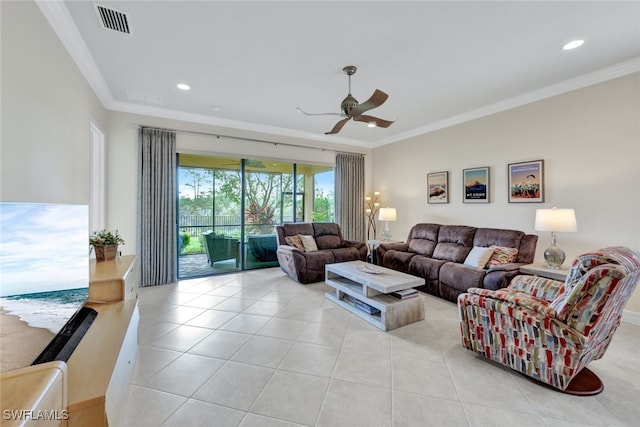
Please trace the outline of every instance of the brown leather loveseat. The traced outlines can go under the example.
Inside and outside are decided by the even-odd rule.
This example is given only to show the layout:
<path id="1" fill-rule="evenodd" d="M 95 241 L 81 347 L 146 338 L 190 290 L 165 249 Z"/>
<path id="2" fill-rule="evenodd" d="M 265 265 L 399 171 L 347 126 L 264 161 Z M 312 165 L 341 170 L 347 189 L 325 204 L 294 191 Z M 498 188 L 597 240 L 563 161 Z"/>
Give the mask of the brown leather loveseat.
<path id="1" fill-rule="evenodd" d="M 344 240 L 339 225 L 335 223 L 317 223 L 289 223 L 275 226 L 278 242 L 277 257 L 281 268 L 285 273 L 298 282 L 305 284 L 325 280 L 325 264 L 367 259 L 367 247 L 365 243 L 361 242 Z M 291 238 L 297 236 L 312 236 L 318 249 L 309 251 L 304 248 L 297 247 L 287 242 L 287 237 L 291 242 Z"/>
<path id="2" fill-rule="evenodd" d="M 414 225 L 410 231 L 405 243 L 383 243 L 376 250 L 376 263 L 385 267 L 411 274 L 425 279 L 425 285 L 419 289 L 454 302 L 458 301 L 457 296 L 472 287 L 491 289 L 505 288 L 519 271 L 520 266 L 534 262 L 538 236 L 515 230 L 471 227 L 469 226 L 424 223 Z M 473 266 L 465 264 L 472 250 L 476 253 L 492 246 L 497 248 L 495 253 L 506 252 L 513 256 L 512 260 L 495 258 L 494 254 L 489 262 L 480 266 Z"/>

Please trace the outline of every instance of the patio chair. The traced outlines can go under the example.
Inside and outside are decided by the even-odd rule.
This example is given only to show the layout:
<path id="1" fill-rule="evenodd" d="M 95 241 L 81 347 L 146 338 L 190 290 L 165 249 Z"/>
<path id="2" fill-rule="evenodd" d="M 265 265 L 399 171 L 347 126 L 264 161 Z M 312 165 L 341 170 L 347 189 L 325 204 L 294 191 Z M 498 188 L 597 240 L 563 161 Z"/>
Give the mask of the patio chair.
<path id="1" fill-rule="evenodd" d="M 225 236 L 221 234 L 216 234 L 212 231 L 208 231 L 203 234 L 208 261 L 211 266 L 213 266 L 215 262 L 224 260 L 235 259 L 236 268 L 239 267 L 239 247 L 240 241 L 234 238 Z"/>

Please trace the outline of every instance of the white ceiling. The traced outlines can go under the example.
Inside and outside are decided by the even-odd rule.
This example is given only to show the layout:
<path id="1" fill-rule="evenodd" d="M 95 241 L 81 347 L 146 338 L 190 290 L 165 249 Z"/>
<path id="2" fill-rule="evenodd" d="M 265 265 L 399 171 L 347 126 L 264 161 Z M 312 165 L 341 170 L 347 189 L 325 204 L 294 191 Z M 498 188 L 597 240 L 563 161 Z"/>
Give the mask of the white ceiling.
<path id="1" fill-rule="evenodd" d="M 261 132 L 276 140 L 280 136 L 372 147 L 378 146 L 598 82 L 640 70 L 640 2 L 454 1 L 279 1 L 79 1 L 43 2 L 38 4 L 107 108 Z M 385 104 L 367 114 L 396 121 L 390 128 L 367 128 L 365 123 L 349 122 L 337 136 L 325 136 L 339 117 L 327 116 L 306 117 L 296 112 L 296 106 L 311 112 L 339 112 L 339 104 L 347 93 L 348 78 L 341 69 L 348 64 L 359 67 L 352 79 L 352 94 L 363 103 L 377 87 L 390 95 Z M 128 36 L 102 27 L 98 20 L 95 3 L 126 13 L 132 34 Z M 129 93 L 147 96 L 149 100 L 161 100 L 161 107 L 130 101 Z M 584 46 L 570 52 L 560 49 L 567 41 L 584 38 Z M 180 81 L 191 85 L 191 92 L 182 92 L 175 87 Z"/>

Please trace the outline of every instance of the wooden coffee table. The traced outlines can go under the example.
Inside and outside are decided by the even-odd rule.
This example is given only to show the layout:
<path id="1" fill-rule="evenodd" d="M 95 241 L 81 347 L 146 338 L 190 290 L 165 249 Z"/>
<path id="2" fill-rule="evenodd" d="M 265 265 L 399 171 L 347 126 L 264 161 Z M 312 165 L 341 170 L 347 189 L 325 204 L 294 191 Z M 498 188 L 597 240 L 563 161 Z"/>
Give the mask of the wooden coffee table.
<path id="1" fill-rule="evenodd" d="M 424 284 L 424 280 L 401 272 L 369 264 L 362 261 L 343 262 L 325 265 L 325 283 L 336 290 L 333 292 L 326 292 L 326 297 L 337 304 L 376 326 L 384 331 L 388 331 L 424 319 L 425 313 L 424 298 L 422 294 L 406 299 L 400 299 L 387 294 L 394 292 L 413 288 Z M 375 269 L 375 272 L 367 272 L 367 269 Z"/>

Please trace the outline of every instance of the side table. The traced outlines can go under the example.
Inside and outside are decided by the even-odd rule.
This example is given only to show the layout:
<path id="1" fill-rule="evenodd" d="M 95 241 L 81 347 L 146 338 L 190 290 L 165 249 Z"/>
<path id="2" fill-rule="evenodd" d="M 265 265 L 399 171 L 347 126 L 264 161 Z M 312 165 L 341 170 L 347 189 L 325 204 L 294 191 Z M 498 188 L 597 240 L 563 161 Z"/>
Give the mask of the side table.
<path id="1" fill-rule="evenodd" d="M 369 239 L 371 240 L 367 240 L 367 244 L 369 251 L 370 256 L 369 257 L 369 262 L 373 264 L 376 264 L 376 258 L 375 251 L 377 247 L 384 243 L 399 243 L 403 241 L 397 240 L 386 240 Z"/>
<path id="2" fill-rule="evenodd" d="M 522 273 L 538 276 L 544 277 L 560 281 L 565 281 L 567 276 L 569 272 L 569 268 L 563 268 L 555 269 L 548 267 L 546 263 L 535 263 L 521 266 L 519 270 Z"/>

